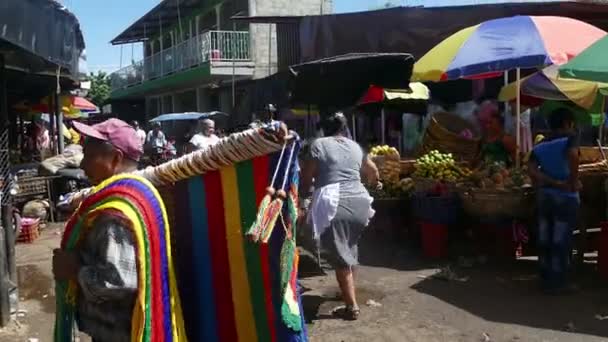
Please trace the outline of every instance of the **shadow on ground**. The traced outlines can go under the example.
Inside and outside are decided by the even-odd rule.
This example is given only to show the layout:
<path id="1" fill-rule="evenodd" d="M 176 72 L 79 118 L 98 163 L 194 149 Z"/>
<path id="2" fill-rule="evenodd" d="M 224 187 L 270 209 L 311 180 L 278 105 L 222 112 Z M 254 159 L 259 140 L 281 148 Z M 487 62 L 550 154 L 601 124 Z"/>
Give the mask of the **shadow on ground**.
<path id="1" fill-rule="evenodd" d="M 53 281 L 48 275 L 41 271 L 40 267 L 36 265 L 20 265 L 17 269 L 19 288 L 19 294 L 20 300 L 34 300 L 39 302 L 43 311 L 47 313 L 55 313 L 55 305 L 53 293 L 49 293 L 53 286 Z"/>
<path id="2" fill-rule="evenodd" d="M 604 320 L 608 313 L 608 294 L 603 285 L 597 280 L 593 269 L 589 266 L 580 270 L 575 279 L 581 290 L 573 295 L 559 296 L 544 295 L 539 289 L 539 281 L 536 271 L 536 263 L 532 261 L 518 260 L 507 266 L 463 269 L 456 269 L 455 272 L 460 280 L 448 281 L 427 278 L 410 287 L 416 291 L 431 296 L 490 322 L 504 323 L 551 330 L 571 332 L 608 338 L 608 324 Z"/>

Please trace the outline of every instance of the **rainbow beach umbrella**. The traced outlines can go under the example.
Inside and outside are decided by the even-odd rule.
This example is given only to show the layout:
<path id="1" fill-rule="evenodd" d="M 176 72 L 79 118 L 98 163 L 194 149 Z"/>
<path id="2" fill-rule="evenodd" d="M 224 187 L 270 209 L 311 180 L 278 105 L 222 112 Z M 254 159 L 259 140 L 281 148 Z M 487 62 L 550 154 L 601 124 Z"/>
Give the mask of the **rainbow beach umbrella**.
<path id="1" fill-rule="evenodd" d="M 519 87 L 520 69 L 536 68 L 553 64 L 560 65 L 567 62 L 595 42 L 606 36 L 606 32 L 584 22 L 565 17 L 543 16 L 516 16 L 486 21 L 478 25 L 463 29 L 444 40 L 421 58 L 414 66 L 412 81 L 441 81 L 465 78 L 476 79 L 495 77 L 511 69 L 516 69 L 517 88 L 516 93 L 516 120 L 518 127 L 520 120 L 520 91 Z M 516 133 L 517 150 L 520 151 L 520 129 Z M 517 153 L 516 166 L 521 162 Z"/>
<path id="2" fill-rule="evenodd" d="M 538 99 L 571 102 L 584 109 L 589 109 L 595 105 L 597 96 L 608 92 L 608 84 L 604 83 L 586 81 L 575 79 L 562 78 L 558 77 L 558 70 L 559 66 L 553 65 L 526 77 L 522 78 L 519 83 L 521 95 L 533 97 Z M 503 87 L 499 93 L 498 100 L 506 102 L 516 100 L 517 81 Z"/>
<path id="3" fill-rule="evenodd" d="M 443 41 L 418 60 L 414 67 L 412 81 L 439 81 L 466 78 L 482 78 L 499 76 L 502 72 L 518 68 L 535 68 L 553 64 L 562 65 L 606 35 L 605 31 L 581 21 L 565 17 L 543 16 L 515 16 L 486 21 L 478 25 L 462 29 Z"/>
<path id="4" fill-rule="evenodd" d="M 608 37 L 604 37 L 596 42 L 591 46 L 569 62 L 559 67 L 559 75 L 560 77 L 607 83 L 608 83 Z"/>

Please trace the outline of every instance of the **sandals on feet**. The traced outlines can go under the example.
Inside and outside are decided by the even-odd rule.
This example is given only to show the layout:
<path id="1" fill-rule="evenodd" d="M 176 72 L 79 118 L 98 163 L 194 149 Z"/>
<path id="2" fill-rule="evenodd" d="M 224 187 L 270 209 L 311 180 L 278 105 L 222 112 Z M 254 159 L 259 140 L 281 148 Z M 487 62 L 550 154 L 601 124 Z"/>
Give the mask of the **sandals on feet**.
<path id="1" fill-rule="evenodd" d="M 360 309 L 357 305 L 357 307 L 353 306 L 348 306 L 346 309 L 346 319 L 354 321 L 358 319 L 360 315 Z"/>
<path id="2" fill-rule="evenodd" d="M 332 314 L 337 317 L 341 318 L 345 320 L 353 321 L 358 320 L 358 319 L 360 315 L 360 308 L 357 306 L 353 306 L 347 305 L 349 306 L 342 306 L 338 307 L 333 310 L 332 309 Z"/>

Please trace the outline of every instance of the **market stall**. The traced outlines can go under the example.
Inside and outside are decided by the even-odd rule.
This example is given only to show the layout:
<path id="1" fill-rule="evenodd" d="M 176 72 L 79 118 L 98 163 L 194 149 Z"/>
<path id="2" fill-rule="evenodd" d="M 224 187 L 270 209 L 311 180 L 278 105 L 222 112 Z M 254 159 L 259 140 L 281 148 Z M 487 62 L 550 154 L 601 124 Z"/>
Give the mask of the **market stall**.
<path id="1" fill-rule="evenodd" d="M 376 140 L 383 145 L 388 144 L 397 148 L 402 153 L 406 150 L 405 146 L 406 138 L 404 134 L 403 120 L 405 115 L 412 115 L 421 117 L 426 114 L 430 92 L 427 86 L 418 82 L 411 82 L 407 88 L 399 89 L 392 89 L 371 85 L 363 95 L 357 102 L 356 107 L 365 115 L 361 116 L 354 112 L 352 116 L 352 133 L 353 137 L 356 141 L 363 142 L 370 139 L 364 139 L 364 133 L 377 135 Z M 370 120 L 374 123 L 379 123 L 379 130 L 373 129 L 369 133 L 360 128 L 358 124 L 360 120 Z M 387 126 L 387 115 L 391 115 L 392 124 Z M 375 128 L 373 124 L 367 126 Z"/>
<path id="2" fill-rule="evenodd" d="M 504 77 L 508 84 L 508 71 L 515 70 L 516 81 L 512 87 L 515 123 L 513 160 L 516 168 L 508 168 L 509 163 L 492 161 L 482 155 L 492 152 L 507 156 L 508 146 L 505 139 L 501 140 L 503 148 L 497 148 L 495 144 L 478 145 L 476 132 L 466 126 L 466 122 L 460 122 L 448 113 L 442 113 L 436 116 L 427 130 L 425 138 L 435 143 L 424 151 L 431 151 L 431 157 L 436 157 L 439 152 L 451 152 L 457 159 L 467 163 L 473 169 L 470 175 L 454 182 L 445 179 L 445 173 L 438 175 L 444 179 L 434 183 L 442 186 L 442 200 L 457 197 L 462 216 L 472 218 L 477 230 L 494 230 L 494 236 L 504 234 L 504 239 L 515 243 L 528 239 L 527 234 L 517 223 L 533 218 L 534 201 L 529 180 L 525 179 L 526 172 L 522 161 L 531 148 L 530 121 L 527 127 L 521 123 L 521 95 L 529 95 L 528 88 L 522 89 L 521 70 L 531 70 L 548 65 L 561 65 L 607 34 L 603 31 L 585 23 L 568 18 L 519 16 L 492 20 L 459 31 L 432 49 L 415 64 L 412 80 L 437 82 L 461 79 L 481 79 Z M 573 93 L 568 82 L 545 82 L 557 73 L 551 69 L 525 79 L 527 85 L 531 79 L 545 81 L 543 92 L 547 97 L 552 96 L 559 100 L 572 98 L 587 105 L 594 89 Z M 443 229 L 451 229 L 457 220 L 451 220 Z M 514 255 L 513 246 L 509 246 L 510 254 Z M 481 148 L 476 154 L 475 145 Z M 445 133 L 440 136 L 433 131 Z"/>
<path id="3" fill-rule="evenodd" d="M 575 118 L 580 126 L 590 127 L 599 139 L 583 139 L 590 140 L 595 145 L 596 141 L 601 145 L 604 118 L 606 84 L 576 79 L 562 78 L 558 76 L 559 66 L 550 66 L 521 80 L 520 84 L 521 95 L 536 101 L 541 101 L 540 110 L 546 114 L 558 107 L 566 107 L 575 114 Z M 603 155 L 598 146 L 583 146 L 580 150 L 580 160 L 579 177 L 583 185 L 580 193 L 581 205 L 577 244 L 577 251 L 589 251 L 589 241 L 588 231 L 599 226 L 605 219 L 606 197 L 603 184 L 608 178 L 608 174 Z M 504 86 L 498 98 L 503 101 L 510 101 L 515 98 L 515 83 Z M 578 253 L 581 262 L 583 253 Z"/>

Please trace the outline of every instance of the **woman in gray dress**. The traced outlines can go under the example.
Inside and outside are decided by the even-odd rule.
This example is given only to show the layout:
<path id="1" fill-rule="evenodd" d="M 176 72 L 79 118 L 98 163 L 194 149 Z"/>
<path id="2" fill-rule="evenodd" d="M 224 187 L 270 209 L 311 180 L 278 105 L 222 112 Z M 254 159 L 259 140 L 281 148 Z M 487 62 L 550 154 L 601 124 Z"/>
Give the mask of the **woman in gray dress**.
<path id="1" fill-rule="evenodd" d="M 316 237 L 320 239 L 322 249 L 327 252 L 329 261 L 335 269 L 336 277 L 346 305 L 342 312 L 344 318 L 354 320 L 358 318 L 360 310 L 356 300 L 353 267 L 358 264 L 358 242 L 362 232 L 373 214 L 370 195 L 362 183 L 362 179 L 374 186 L 378 185 L 378 171 L 375 165 L 363 152 L 360 146 L 354 141 L 347 138 L 347 121 L 342 113 L 336 113 L 322 123 L 324 137 L 316 140 L 311 144 L 309 157 L 303 162 L 301 182 L 302 193 L 306 195 L 313 185 L 315 190 L 308 215 L 308 220 L 314 228 Z"/>

